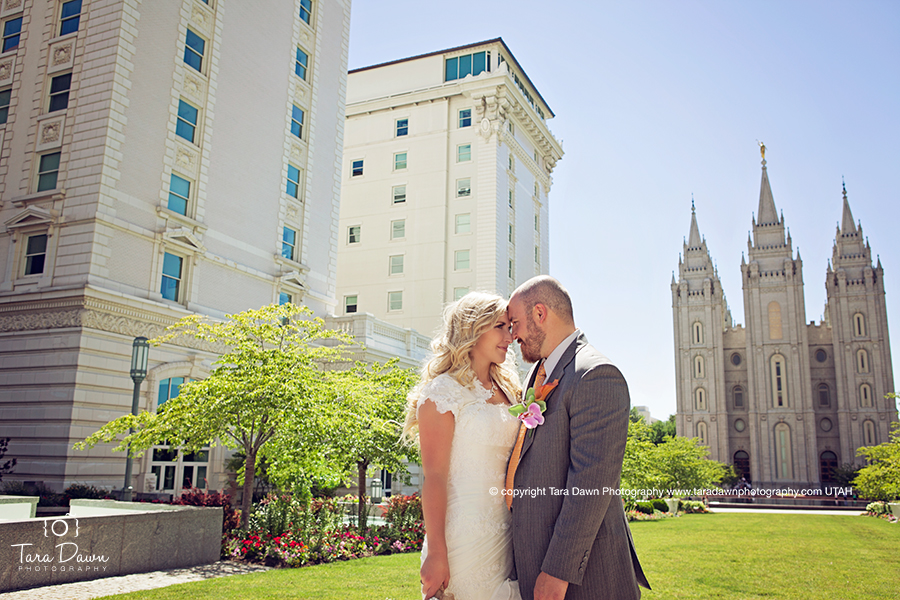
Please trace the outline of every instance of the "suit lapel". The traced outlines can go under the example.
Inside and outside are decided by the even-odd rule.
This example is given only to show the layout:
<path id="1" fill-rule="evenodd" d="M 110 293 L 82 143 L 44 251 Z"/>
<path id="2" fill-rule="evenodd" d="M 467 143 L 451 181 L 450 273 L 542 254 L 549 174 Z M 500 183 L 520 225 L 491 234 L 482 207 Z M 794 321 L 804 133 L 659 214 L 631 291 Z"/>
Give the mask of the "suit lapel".
<path id="1" fill-rule="evenodd" d="M 550 375 L 545 380 L 545 384 L 551 383 L 555 380 L 560 380 L 560 384 L 566 368 L 573 360 L 578 350 L 587 343 L 586 339 L 582 333 L 573 341 L 563 354 Z M 525 438 L 520 456 L 520 461 L 532 444 L 535 437 L 535 428 L 526 433 Z M 541 363 L 536 363 L 529 375 L 529 387 L 533 385 L 537 365 Z M 550 400 L 553 395 L 560 386 L 558 386 L 550 391 L 544 400 L 548 403 L 548 410 Z M 540 424 L 536 429 L 540 429 Z"/>

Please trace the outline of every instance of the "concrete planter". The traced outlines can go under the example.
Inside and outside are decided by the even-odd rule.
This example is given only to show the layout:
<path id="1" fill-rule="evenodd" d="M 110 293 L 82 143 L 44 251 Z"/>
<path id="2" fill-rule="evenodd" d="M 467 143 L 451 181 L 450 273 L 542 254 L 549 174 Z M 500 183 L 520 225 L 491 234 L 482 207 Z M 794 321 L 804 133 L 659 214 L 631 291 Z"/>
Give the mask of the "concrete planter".
<path id="1" fill-rule="evenodd" d="M 672 514 L 677 514 L 680 501 L 679 499 L 665 499 L 666 504 L 668 505 L 669 513 Z"/>
<path id="2" fill-rule="evenodd" d="M 888 505 L 890 509 L 893 516 L 900 518 L 900 502 L 895 502 L 893 503 L 889 503 Z"/>

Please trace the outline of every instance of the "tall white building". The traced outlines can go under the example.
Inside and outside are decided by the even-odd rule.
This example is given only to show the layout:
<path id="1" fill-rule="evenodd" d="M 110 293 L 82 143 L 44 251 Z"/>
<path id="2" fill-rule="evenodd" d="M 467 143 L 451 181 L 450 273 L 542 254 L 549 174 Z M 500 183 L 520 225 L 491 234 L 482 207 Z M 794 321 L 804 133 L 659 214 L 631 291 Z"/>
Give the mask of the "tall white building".
<path id="1" fill-rule="evenodd" d="M 894 391 L 882 264 L 873 264 L 871 248 L 853 217 L 844 188 L 841 220 L 835 235 L 833 257 L 824 273 L 827 298 L 823 323 L 806 322 L 802 261 L 776 208 L 763 156 L 759 203 L 748 244 L 748 256 L 741 261 L 745 326 L 734 324 L 705 239 L 701 237 L 696 214 L 692 214 L 689 237 L 685 244 L 677 281 L 672 281 L 677 397 L 676 429 L 679 435 L 698 438 L 710 448 L 710 458 L 730 464 L 756 484 L 765 487 L 817 487 L 831 483 L 835 466 L 857 462 L 856 448 L 887 442 L 891 424 L 898 419 L 895 401 L 884 396 Z"/>
<path id="2" fill-rule="evenodd" d="M 0 10 L 0 289 L 0 437 L 11 437 L 8 456 L 19 459 L 12 479 L 45 483 L 59 491 L 73 482 L 120 488 L 125 458 L 103 446 L 84 453 L 71 446 L 130 409 L 132 384 L 128 372 L 133 337 L 155 337 L 178 318 L 195 312 L 216 317 L 279 301 L 308 304 L 319 316 L 331 315 L 336 304 L 337 234 L 350 0 L 274 0 L 261 4 L 237 0 L 49 0 L 39 2 L 3 0 Z M 186 484 L 222 489 L 223 449 L 169 461 L 174 453 L 161 448 L 135 463 L 135 488 L 176 491 Z M 169 344 L 150 350 L 150 372 L 141 389 L 140 409 L 151 410 L 177 393 L 181 381 L 204 377 L 214 356 L 198 346 Z"/>
<path id="3" fill-rule="evenodd" d="M 551 173 L 564 152 L 546 124 L 555 115 L 505 44 L 500 38 L 355 70 L 349 72 L 338 248 L 338 309 L 342 314 L 369 313 L 384 321 L 430 335 L 438 328 L 443 305 L 472 290 L 492 291 L 508 296 L 521 281 L 548 271 L 548 211 Z"/>

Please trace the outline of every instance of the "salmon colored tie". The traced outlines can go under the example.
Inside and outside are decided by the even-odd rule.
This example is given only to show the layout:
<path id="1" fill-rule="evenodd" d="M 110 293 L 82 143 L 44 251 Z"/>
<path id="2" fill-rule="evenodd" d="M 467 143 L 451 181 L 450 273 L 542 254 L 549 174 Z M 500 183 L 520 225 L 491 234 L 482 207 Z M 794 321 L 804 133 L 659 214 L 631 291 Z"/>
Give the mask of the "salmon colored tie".
<path id="1" fill-rule="evenodd" d="M 518 465 L 527 427 L 522 423 L 519 430 L 517 439 L 513 449 L 508 468 L 505 487 L 506 498 L 505 499 L 508 509 L 511 509 L 513 497 L 513 489 L 515 473 Z M 543 385 L 546 378 L 546 370 L 543 362 L 542 362 L 536 375 L 533 388 L 537 391 Z"/>

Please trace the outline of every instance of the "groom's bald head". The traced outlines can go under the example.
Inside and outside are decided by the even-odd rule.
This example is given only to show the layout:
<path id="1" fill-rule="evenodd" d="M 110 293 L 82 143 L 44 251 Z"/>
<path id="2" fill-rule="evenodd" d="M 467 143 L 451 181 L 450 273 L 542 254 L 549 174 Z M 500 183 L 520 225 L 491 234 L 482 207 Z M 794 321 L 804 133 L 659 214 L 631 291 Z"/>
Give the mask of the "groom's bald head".
<path id="1" fill-rule="evenodd" d="M 574 321 L 572 303 L 568 293 L 558 280 L 547 275 L 542 275 L 531 278 L 516 289 L 510 298 L 510 302 L 516 300 L 522 303 L 526 312 L 530 314 L 535 305 L 542 304 L 555 314 L 563 323 L 574 326 Z"/>

